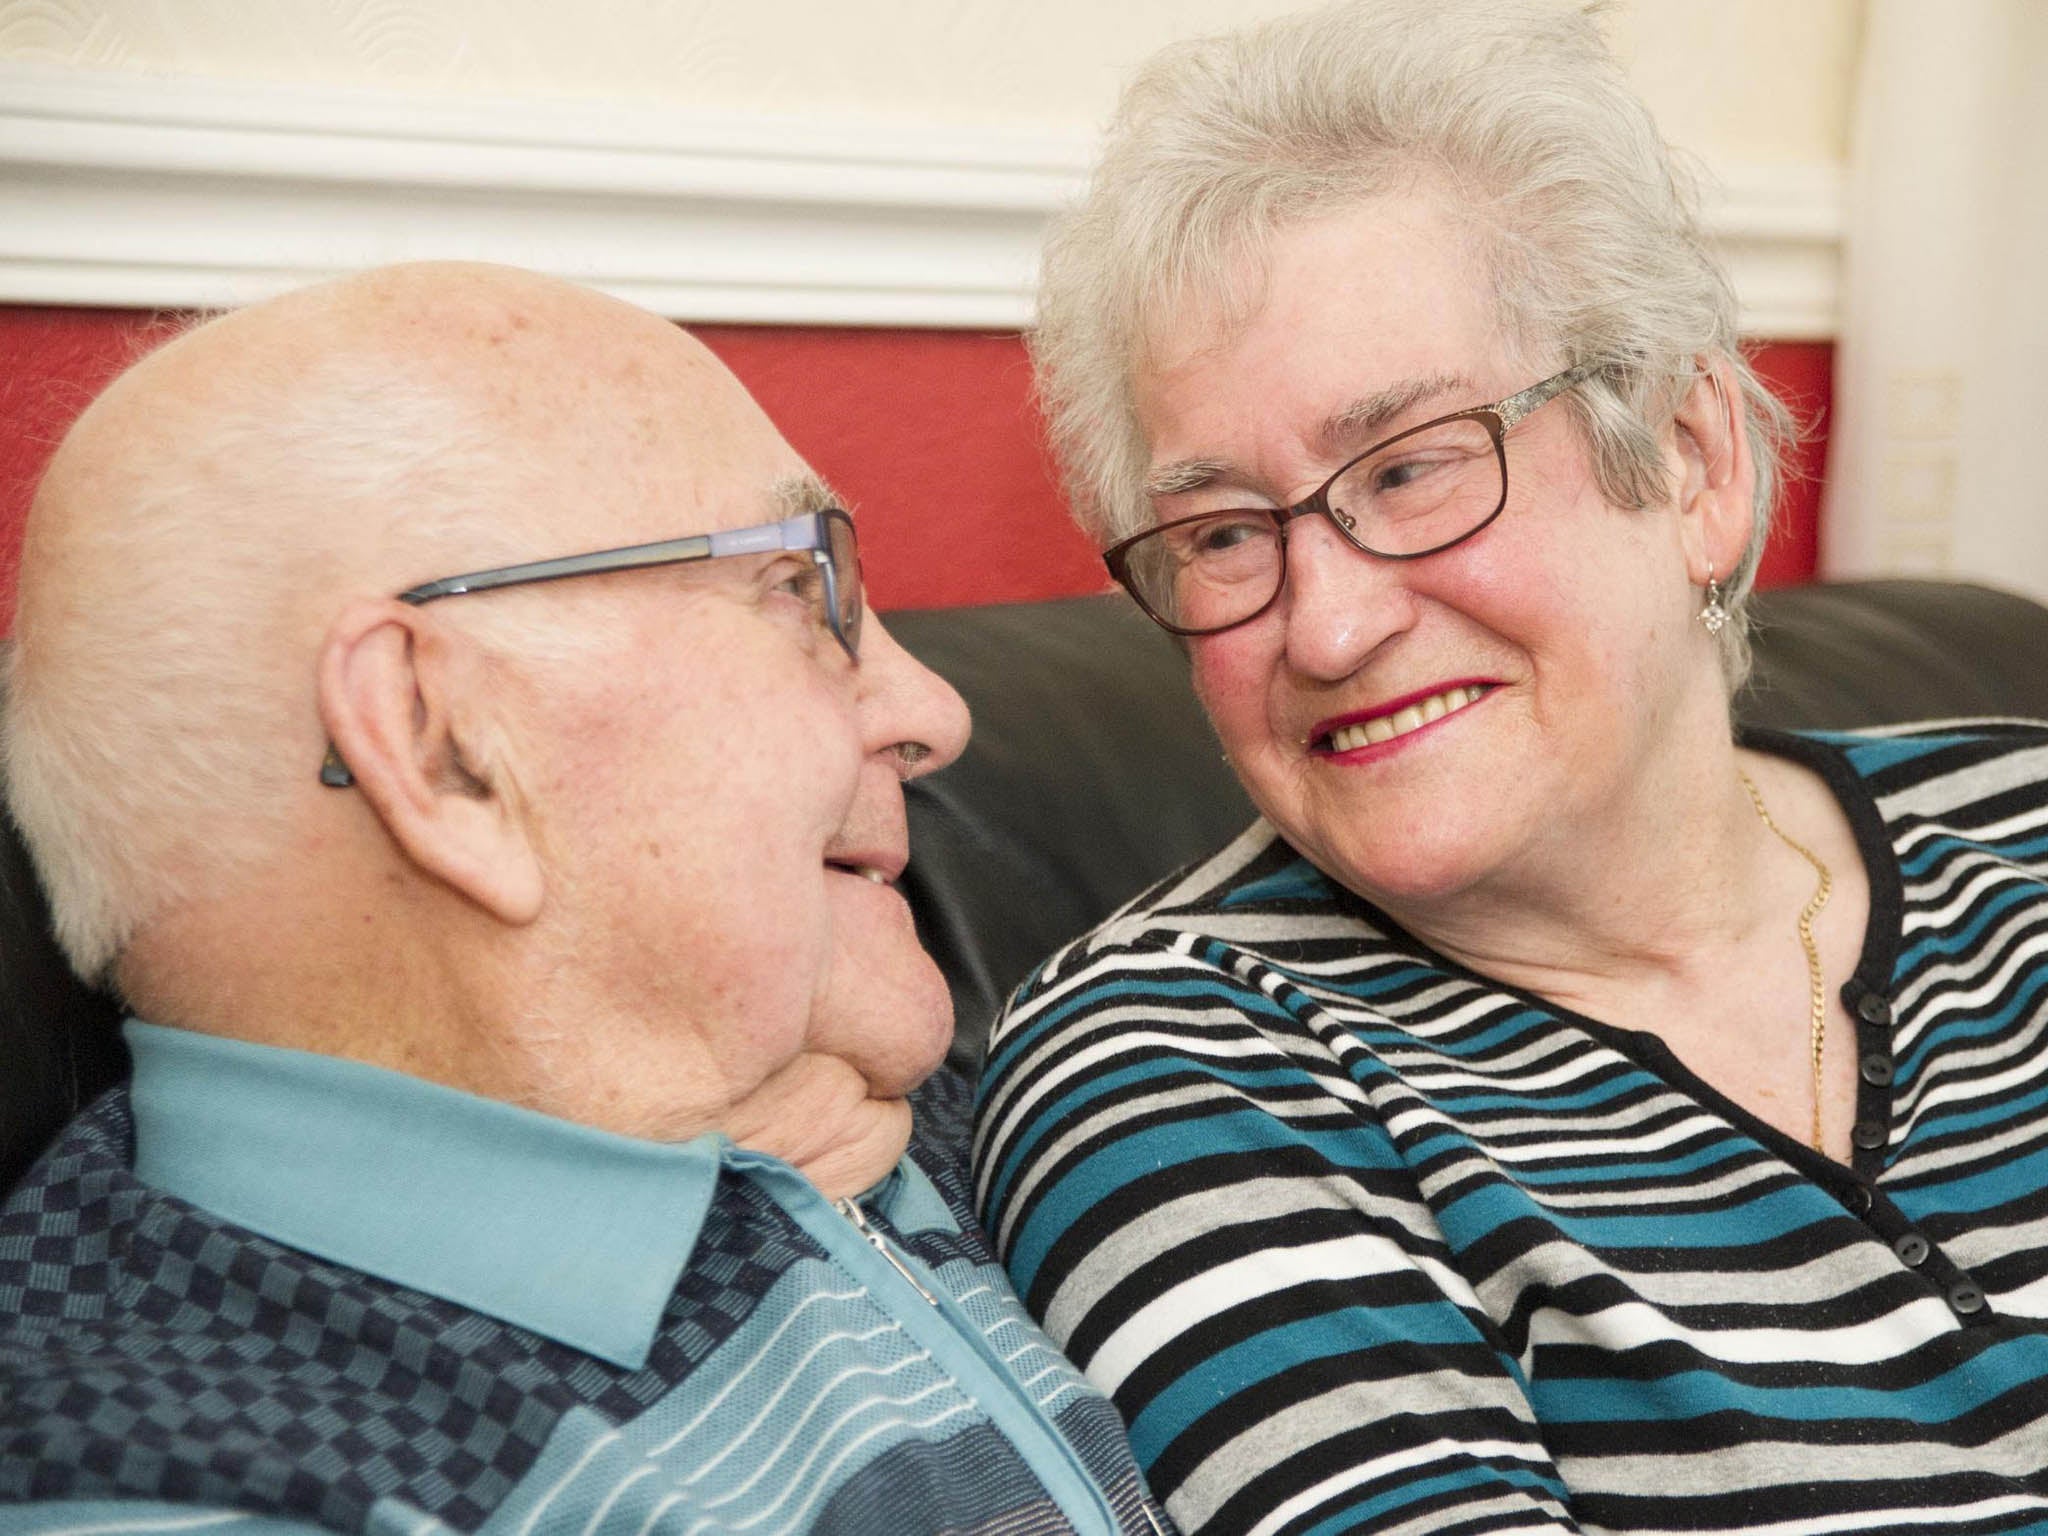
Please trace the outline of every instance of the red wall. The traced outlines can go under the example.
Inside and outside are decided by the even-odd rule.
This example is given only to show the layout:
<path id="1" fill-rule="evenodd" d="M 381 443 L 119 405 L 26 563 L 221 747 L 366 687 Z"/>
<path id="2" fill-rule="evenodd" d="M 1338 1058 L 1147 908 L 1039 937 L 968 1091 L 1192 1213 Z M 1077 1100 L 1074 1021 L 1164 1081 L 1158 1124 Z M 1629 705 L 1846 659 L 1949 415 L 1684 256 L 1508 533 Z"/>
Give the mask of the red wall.
<path id="1" fill-rule="evenodd" d="M 758 398 L 795 447 L 846 496 L 860 517 L 864 564 L 877 608 L 938 607 L 1032 599 L 1100 590 L 1107 580 L 1090 545 L 1065 517 L 1030 395 L 1028 361 L 1016 335 L 801 327 L 707 326 L 695 328 Z M 36 476 L 66 424 L 105 381 L 151 343 L 154 318 L 124 311 L 0 307 L 0 569 L 0 620 L 11 620 L 19 529 Z M 1820 479 L 1825 460 L 1832 352 L 1829 343 L 1772 343 L 1758 346 L 1753 361 L 1809 428 L 1791 467 L 1780 523 L 1761 570 L 1767 586 L 1809 579 L 1815 570 Z"/>

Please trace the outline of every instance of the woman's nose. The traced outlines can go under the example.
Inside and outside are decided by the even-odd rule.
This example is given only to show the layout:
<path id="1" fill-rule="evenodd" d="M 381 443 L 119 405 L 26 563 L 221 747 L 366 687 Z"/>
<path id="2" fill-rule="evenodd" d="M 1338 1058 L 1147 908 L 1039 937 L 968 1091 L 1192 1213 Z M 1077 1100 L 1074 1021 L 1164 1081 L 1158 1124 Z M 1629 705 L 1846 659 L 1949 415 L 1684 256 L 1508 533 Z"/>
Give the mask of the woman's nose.
<path id="1" fill-rule="evenodd" d="M 1412 624 L 1416 607 L 1401 563 L 1372 556 L 1358 549 L 1322 516 L 1307 515 L 1291 521 L 1286 552 L 1286 590 L 1283 595 L 1287 660 L 1299 674 L 1321 681 L 1337 681 L 1357 670 L 1380 646 Z"/>

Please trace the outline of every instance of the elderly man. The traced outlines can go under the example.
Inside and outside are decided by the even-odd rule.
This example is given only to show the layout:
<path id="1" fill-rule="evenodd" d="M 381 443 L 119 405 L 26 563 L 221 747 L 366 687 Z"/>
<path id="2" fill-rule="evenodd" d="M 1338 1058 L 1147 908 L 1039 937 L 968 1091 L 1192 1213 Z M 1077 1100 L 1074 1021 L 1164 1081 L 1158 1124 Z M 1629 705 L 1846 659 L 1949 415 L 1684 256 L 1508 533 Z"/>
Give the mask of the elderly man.
<path id="1" fill-rule="evenodd" d="M 914 1137 L 908 1096 L 943 1056 L 950 1005 L 893 883 L 907 857 L 902 781 L 952 760 L 968 732 L 962 703 L 865 615 L 852 524 L 724 368 L 673 325 L 563 283 L 495 268 L 399 267 L 297 294 L 205 325 L 131 369 L 77 423 L 38 493 L 25 545 L 8 733 L 8 789 L 75 966 L 116 986 L 132 1009 L 133 1081 L 75 1121 L 0 1218 L 0 1531 L 476 1531 L 1146 1531 L 1153 1520 L 1113 1415 L 1025 1319 L 971 1228 L 955 1169 Z"/>

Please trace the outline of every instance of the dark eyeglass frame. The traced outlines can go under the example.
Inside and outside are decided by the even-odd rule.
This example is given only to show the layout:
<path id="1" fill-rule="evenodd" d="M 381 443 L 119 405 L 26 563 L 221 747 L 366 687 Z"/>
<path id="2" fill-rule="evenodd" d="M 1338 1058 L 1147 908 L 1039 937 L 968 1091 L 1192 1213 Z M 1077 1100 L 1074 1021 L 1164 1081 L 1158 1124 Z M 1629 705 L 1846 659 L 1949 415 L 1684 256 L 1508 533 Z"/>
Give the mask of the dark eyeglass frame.
<path id="1" fill-rule="evenodd" d="M 863 582 L 855 527 L 849 514 L 837 507 L 825 507 L 768 523 L 495 568 L 428 581 L 397 594 L 397 600 L 415 606 L 449 597 L 583 576 L 742 556 L 807 551 L 820 571 L 824 592 L 823 618 L 831 633 L 856 665 L 864 605 Z M 352 775 L 331 743 L 319 771 L 321 784 L 344 789 L 354 784 Z M 842 572 L 834 547 L 834 528 L 843 529 L 851 569 Z"/>
<path id="2" fill-rule="evenodd" d="M 1599 372 L 1606 364 L 1594 360 L 1557 373 L 1496 403 L 1441 415 L 1376 443 L 1342 463 L 1312 494 L 1289 506 L 1278 508 L 1220 508 L 1157 524 L 1106 548 L 1102 557 L 1112 576 L 1153 622 L 1173 634 L 1192 637 L 1220 633 L 1250 622 L 1268 610 L 1286 588 L 1286 542 L 1291 521 L 1310 514 L 1323 516 L 1356 549 L 1375 558 L 1409 562 L 1445 551 L 1475 536 L 1498 518 L 1507 501 L 1508 483 L 1504 436 L 1534 411 Z M 1415 435 L 1461 420 L 1479 421 L 1489 434 L 1500 471 L 1501 494 L 1493 509 L 1470 527 L 1451 538 L 1422 550 L 1391 552 L 1375 549 L 1358 536 L 1354 517 L 1329 503 L 1329 491 L 1356 465 Z M 1242 515 L 1260 511 L 1272 520 L 1281 544 L 1280 576 L 1271 595 L 1252 612 L 1219 626 L 1189 627 L 1172 622 L 1147 604 L 1128 568 L 1133 548 L 1171 529 L 1220 516 Z"/>

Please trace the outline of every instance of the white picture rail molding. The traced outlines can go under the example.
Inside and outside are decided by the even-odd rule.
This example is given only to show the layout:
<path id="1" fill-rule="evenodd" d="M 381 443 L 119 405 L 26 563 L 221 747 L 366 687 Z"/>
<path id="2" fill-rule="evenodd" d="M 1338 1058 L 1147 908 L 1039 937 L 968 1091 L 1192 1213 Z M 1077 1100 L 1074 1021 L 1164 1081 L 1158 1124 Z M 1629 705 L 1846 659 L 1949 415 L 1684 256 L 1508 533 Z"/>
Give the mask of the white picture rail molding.
<path id="1" fill-rule="evenodd" d="M 1092 141 L 953 125 L 609 108 L 597 104 L 431 98 L 0 66 L 0 303 L 184 309 L 231 306 L 348 269 L 406 259 L 484 259 L 556 272 L 681 320 L 999 329 L 1028 325 L 1039 241 L 1046 218 L 1084 186 Z M 1729 258 L 1750 335 L 1775 339 L 1832 338 L 1836 325 L 1843 186 L 1836 167 L 1720 167 L 1704 215 Z"/>

